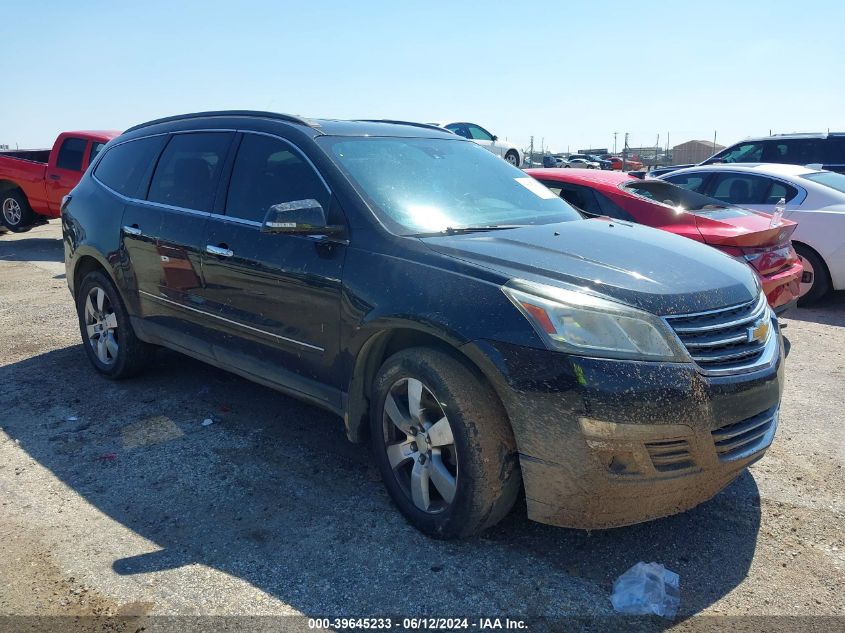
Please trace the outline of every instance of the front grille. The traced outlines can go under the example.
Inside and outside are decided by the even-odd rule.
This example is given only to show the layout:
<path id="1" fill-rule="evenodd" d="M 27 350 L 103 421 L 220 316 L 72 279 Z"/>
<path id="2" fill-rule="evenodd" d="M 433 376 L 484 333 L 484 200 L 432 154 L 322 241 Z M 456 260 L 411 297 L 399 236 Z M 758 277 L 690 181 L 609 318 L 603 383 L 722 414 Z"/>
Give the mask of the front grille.
<path id="1" fill-rule="evenodd" d="M 771 439 L 771 432 L 777 423 L 778 409 L 774 407 L 757 415 L 738 422 L 727 425 L 713 431 L 712 435 L 717 455 L 721 461 L 728 461 L 752 454 L 765 447 Z"/>
<path id="2" fill-rule="evenodd" d="M 705 370 L 722 371 L 752 366 L 763 354 L 772 332 L 762 341 L 755 340 L 749 336 L 749 332 L 764 319 L 769 319 L 766 297 L 761 294 L 759 298 L 741 305 L 697 314 L 665 317 L 667 321 L 685 346 L 694 361 Z"/>
<path id="3" fill-rule="evenodd" d="M 694 466 L 691 455 L 689 451 L 689 445 L 686 439 L 672 439 L 668 440 L 662 440 L 645 443 L 645 447 L 648 453 L 654 467 L 659 472 L 670 472 L 687 469 Z"/>

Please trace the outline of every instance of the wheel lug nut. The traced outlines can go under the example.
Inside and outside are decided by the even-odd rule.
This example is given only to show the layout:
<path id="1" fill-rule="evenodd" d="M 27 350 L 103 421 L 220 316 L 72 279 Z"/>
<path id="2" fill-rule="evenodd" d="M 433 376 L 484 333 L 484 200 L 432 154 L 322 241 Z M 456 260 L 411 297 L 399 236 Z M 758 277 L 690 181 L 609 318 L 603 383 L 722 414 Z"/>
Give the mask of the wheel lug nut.
<path id="1" fill-rule="evenodd" d="M 410 449 L 412 452 L 416 452 L 418 451 L 418 447 L 415 441 L 410 444 Z"/>
<path id="2" fill-rule="evenodd" d="M 426 454 L 421 454 L 419 458 L 419 463 L 421 464 L 425 464 L 427 460 L 427 458 Z"/>
<path id="3" fill-rule="evenodd" d="M 414 436 L 415 436 L 419 433 L 418 432 L 417 428 L 412 426 L 409 430 L 411 435 Z"/>

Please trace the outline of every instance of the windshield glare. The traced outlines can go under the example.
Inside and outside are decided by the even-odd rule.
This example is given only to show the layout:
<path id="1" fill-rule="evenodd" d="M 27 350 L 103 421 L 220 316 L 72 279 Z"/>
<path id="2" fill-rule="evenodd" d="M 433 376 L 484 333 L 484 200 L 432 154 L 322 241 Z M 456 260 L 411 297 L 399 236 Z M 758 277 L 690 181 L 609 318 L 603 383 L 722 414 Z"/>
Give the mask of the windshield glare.
<path id="1" fill-rule="evenodd" d="M 582 218 L 574 209 L 536 180 L 474 143 L 460 140 L 413 138 L 375 137 L 349 138 L 324 136 L 318 139 L 334 162 L 349 176 L 353 183 L 392 231 L 405 235 L 416 235 L 442 232 L 447 229 L 557 223 Z"/>
<path id="2" fill-rule="evenodd" d="M 826 171 L 821 171 L 804 175 L 803 178 L 834 189 L 845 194 L 845 175 L 839 173 Z"/>

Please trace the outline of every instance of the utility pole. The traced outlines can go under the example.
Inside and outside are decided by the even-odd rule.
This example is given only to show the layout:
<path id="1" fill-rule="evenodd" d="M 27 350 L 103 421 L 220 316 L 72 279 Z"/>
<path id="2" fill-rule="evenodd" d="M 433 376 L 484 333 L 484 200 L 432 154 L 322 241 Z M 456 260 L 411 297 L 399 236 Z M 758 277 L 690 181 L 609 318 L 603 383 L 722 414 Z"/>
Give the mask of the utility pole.
<path id="1" fill-rule="evenodd" d="M 713 151 L 714 155 L 716 153 L 717 137 L 717 131 L 714 131 Z"/>
<path id="2" fill-rule="evenodd" d="M 613 149 L 613 153 L 616 154 L 617 150 L 617 138 L 618 132 L 613 132 L 614 140 Z"/>
<path id="3" fill-rule="evenodd" d="M 529 157 L 529 162 L 533 167 L 534 157 L 534 139 L 533 134 L 530 138 L 529 154 L 530 158 Z"/>
<path id="4" fill-rule="evenodd" d="M 624 138 L 624 145 L 622 154 L 623 160 L 622 167 L 622 171 L 627 171 L 627 167 L 628 145 L 628 139 L 629 133 L 626 132 Z"/>

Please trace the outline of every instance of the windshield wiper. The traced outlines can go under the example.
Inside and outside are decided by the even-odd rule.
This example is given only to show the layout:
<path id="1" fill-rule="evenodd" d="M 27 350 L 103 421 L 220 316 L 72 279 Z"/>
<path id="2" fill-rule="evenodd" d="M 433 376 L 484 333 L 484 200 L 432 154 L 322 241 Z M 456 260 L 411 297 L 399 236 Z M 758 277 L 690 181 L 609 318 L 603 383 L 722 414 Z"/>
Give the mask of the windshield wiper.
<path id="1" fill-rule="evenodd" d="M 521 227 L 522 225 L 514 224 L 516 225 L 493 225 L 473 226 L 453 227 L 449 227 L 439 232 L 442 234 L 452 235 L 466 233 L 491 231 L 512 229 Z"/>

